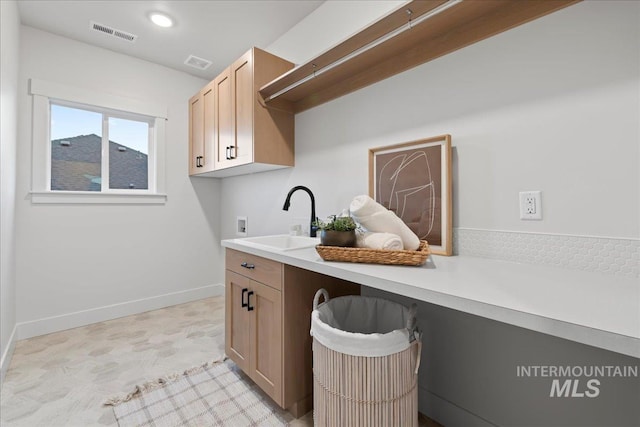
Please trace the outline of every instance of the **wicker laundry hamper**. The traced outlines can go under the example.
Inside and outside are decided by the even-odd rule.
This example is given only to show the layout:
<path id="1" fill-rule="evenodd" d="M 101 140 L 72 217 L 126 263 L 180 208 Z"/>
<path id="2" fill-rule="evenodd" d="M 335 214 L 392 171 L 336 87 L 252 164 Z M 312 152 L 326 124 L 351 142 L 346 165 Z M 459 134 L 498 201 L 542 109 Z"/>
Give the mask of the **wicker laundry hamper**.
<path id="1" fill-rule="evenodd" d="M 378 298 L 359 296 L 348 296 L 330 299 L 326 290 L 320 289 L 314 297 L 311 325 L 311 334 L 313 338 L 314 412 L 314 425 L 335 427 L 360 426 L 418 426 L 417 375 L 420 362 L 421 338 L 416 326 L 416 304 L 409 309 L 398 303 Z M 324 296 L 325 303 L 318 305 L 320 296 Z"/>

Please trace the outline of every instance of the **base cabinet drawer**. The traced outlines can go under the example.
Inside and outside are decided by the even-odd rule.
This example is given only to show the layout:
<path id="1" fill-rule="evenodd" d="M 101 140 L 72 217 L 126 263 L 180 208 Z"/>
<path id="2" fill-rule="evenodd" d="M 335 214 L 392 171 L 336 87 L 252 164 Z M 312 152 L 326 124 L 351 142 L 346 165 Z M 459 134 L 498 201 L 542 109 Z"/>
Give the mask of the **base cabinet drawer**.
<path id="1" fill-rule="evenodd" d="M 282 288 L 282 273 L 283 265 L 278 262 L 250 254 L 245 253 L 238 251 L 226 249 L 226 269 L 232 271 L 256 281 L 267 285 L 279 290 Z"/>

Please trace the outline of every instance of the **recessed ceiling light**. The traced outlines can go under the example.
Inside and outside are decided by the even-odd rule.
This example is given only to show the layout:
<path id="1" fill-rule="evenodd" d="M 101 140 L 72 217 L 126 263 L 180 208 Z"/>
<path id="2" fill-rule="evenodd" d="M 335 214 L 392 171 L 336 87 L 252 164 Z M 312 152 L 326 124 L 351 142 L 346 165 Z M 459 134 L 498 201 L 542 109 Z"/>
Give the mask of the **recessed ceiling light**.
<path id="1" fill-rule="evenodd" d="M 167 28 L 173 26 L 173 20 L 168 16 L 164 14 L 155 12 L 150 15 L 150 20 L 155 24 L 161 27 Z"/>

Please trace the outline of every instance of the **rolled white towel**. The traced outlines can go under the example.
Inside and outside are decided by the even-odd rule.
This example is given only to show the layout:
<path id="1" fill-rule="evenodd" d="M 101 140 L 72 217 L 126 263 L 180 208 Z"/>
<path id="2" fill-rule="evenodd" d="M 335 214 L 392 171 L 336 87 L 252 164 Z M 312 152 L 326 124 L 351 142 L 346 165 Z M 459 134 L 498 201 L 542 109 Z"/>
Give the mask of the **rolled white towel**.
<path id="1" fill-rule="evenodd" d="M 365 195 L 355 196 L 350 205 L 350 212 L 355 221 L 371 232 L 385 232 L 395 234 L 401 238 L 404 248 L 408 250 L 417 250 L 421 242 L 415 234 L 395 213 L 387 209 L 369 196 Z"/>
<path id="2" fill-rule="evenodd" d="M 368 195 L 359 195 L 354 198 L 350 204 L 349 209 L 353 217 L 364 217 L 372 214 L 376 212 L 384 212 L 388 210 L 385 207 L 378 203 Z"/>
<path id="3" fill-rule="evenodd" d="M 383 232 L 395 234 L 401 238 L 404 248 L 408 250 L 417 250 L 420 244 L 420 241 L 416 234 L 392 211 L 387 210 L 383 212 L 376 212 L 371 215 L 360 217 L 356 217 L 354 214 L 354 219 L 366 229 L 373 232 Z"/>
<path id="4" fill-rule="evenodd" d="M 397 235 L 391 233 L 387 233 L 365 232 L 366 233 L 359 234 L 357 240 L 357 247 L 373 249 L 394 250 L 402 250 L 404 247 L 401 238 Z"/>

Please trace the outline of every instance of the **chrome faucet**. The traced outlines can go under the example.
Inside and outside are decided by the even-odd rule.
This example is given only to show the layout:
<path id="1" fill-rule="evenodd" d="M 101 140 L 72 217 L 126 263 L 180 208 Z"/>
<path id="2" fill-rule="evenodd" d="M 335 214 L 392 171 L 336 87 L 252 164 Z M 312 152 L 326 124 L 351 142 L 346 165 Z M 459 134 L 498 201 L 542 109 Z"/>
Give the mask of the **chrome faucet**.
<path id="1" fill-rule="evenodd" d="M 289 192 L 284 203 L 283 210 L 288 211 L 290 206 L 290 199 L 293 193 L 298 190 L 303 190 L 309 194 L 311 201 L 311 209 L 310 230 L 310 234 L 309 232 L 310 237 L 316 237 L 317 226 L 313 225 L 317 218 L 315 210 L 315 199 L 313 194 L 310 189 L 304 186 L 294 186 Z"/>

